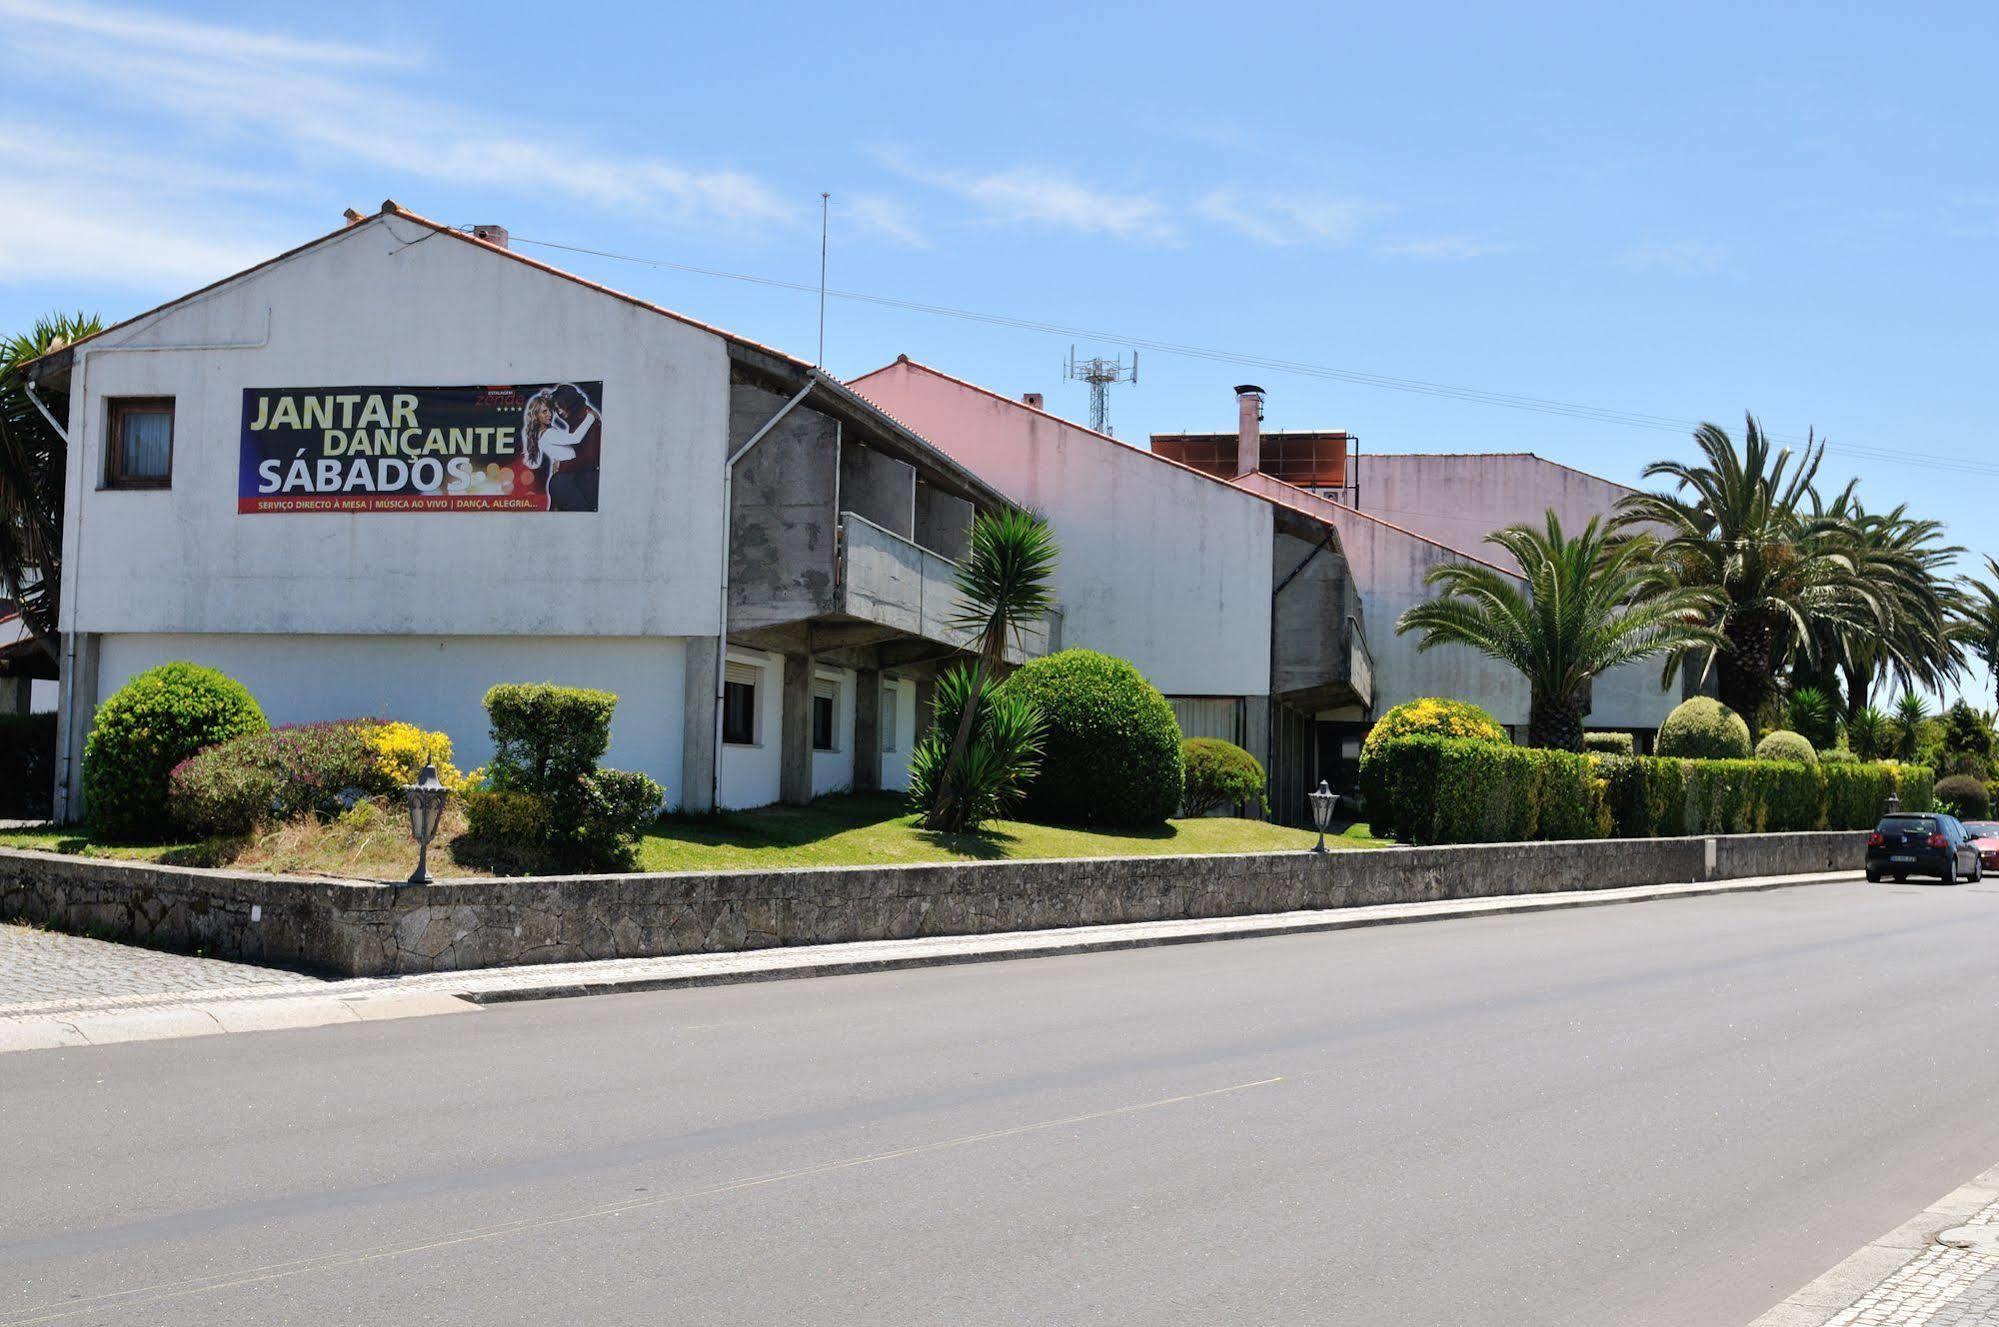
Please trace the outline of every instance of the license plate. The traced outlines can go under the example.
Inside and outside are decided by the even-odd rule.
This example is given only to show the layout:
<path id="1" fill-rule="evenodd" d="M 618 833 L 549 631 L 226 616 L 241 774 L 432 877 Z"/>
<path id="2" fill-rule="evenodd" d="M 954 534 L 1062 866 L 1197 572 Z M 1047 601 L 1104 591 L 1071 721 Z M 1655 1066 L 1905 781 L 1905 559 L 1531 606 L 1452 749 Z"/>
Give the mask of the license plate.
<path id="1" fill-rule="evenodd" d="M 1917 860 L 1914 856 L 1906 855 L 1897 855 L 1891 857 L 1891 861 L 1895 863 L 1913 863 Z"/>

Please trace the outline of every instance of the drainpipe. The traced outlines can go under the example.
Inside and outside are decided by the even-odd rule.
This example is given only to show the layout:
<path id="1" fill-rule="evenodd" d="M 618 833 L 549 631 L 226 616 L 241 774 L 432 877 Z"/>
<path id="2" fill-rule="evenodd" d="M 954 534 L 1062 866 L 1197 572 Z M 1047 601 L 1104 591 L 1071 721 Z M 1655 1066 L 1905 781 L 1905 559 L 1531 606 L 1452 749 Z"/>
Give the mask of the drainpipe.
<path id="1" fill-rule="evenodd" d="M 733 477 L 734 466 L 799 405 L 812 390 L 815 383 L 808 377 L 807 383 L 726 459 L 722 478 L 721 501 L 722 526 L 720 539 L 721 565 L 717 649 L 713 695 L 713 758 L 711 762 L 711 812 L 719 809 L 719 782 L 723 745 L 723 712 L 725 693 L 728 606 L 730 581 L 729 571 Z"/>
<path id="2" fill-rule="evenodd" d="M 56 420 L 54 416 L 36 392 L 33 383 L 23 378 L 23 386 L 27 395 L 38 411 L 62 440 L 67 448 L 69 441 L 67 429 Z"/>

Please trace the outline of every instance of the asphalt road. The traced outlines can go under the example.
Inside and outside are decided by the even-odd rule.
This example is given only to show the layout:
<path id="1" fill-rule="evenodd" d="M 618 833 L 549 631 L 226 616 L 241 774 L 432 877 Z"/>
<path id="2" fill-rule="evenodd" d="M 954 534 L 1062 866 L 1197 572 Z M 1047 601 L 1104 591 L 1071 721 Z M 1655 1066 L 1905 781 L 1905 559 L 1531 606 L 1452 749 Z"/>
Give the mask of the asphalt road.
<path id="1" fill-rule="evenodd" d="M 1832 885 L 1759 894 L 812 981 L 513 1005 L 465 1016 L 0 1056 L 0 1324 L 925 1323 L 1741 1324 L 1999 1157 L 1999 884 L 1974 887 Z"/>

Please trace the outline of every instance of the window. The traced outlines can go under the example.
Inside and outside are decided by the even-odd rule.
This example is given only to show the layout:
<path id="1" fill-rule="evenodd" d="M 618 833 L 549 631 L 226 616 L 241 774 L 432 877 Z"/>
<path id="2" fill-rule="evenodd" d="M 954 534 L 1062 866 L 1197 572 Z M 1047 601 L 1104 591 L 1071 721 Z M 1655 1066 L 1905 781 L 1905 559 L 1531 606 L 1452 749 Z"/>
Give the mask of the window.
<path id="1" fill-rule="evenodd" d="M 881 748 L 883 752 L 892 753 L 898 749 L 897 733 L 899 686 L 895 681 L 885 681 L 882 686 L 879 724 L 881 736 Z"/>
<path id="2" fill-rule="evenodd" d="M 109 445 L 107 453 L 105 483 L 109 488 L 164 488 L 170 484 L 173 434 L 173 398 L 128 398 L 111 400 L 109 412 Z"/>
<path id="3" fill-rule="evenodd" d="M 726 745 L 755 745 L 757 740 L 757 713 L 756 682 L 759 670 L 743 664 L 728 663 L 725 672 L 723 707 L 723 740 Z"/>
<path id="4" fill-rule="evenodd" d="M 835 679 L 815 678 L 812 705 L 812 746 L 815 751 L 834 751 L 838 749 L 836 743 L 836 713 L 839 682 Z"/>

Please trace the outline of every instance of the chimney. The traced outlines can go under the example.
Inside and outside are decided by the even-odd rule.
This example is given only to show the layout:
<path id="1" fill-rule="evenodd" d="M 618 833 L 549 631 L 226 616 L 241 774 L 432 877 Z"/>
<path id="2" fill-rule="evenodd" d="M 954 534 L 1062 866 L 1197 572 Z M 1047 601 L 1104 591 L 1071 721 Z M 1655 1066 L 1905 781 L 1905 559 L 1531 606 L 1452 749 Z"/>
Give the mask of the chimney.
<path id="1" fill-rule="evenodd" d="M 1260 386 L 1245 384 L 1236 387 L 1239 411 L 1238 446 L 1235 474 L 1239 477 L 1260 470 L 1260 426 L 1263 416 L 1264 391 Z"/>
<path id="2" fill-rule="evenodd" d="M 1022 402 L 1026 405 L 1037 410 L 1044 409 L 1044 394 L 1039 392 L 1024 392 L 1021 398 Z"/>
<path id="3" fill-rule="evenodd" d="M 509 248 L 509 233 L 505 227 L 491 224 L 472 225 L 471 233 L 474 237 L 502 248 Z"/>

